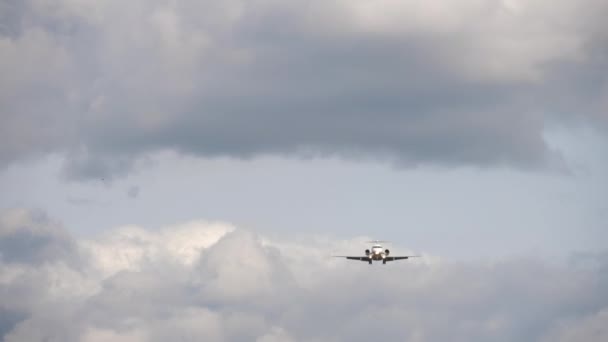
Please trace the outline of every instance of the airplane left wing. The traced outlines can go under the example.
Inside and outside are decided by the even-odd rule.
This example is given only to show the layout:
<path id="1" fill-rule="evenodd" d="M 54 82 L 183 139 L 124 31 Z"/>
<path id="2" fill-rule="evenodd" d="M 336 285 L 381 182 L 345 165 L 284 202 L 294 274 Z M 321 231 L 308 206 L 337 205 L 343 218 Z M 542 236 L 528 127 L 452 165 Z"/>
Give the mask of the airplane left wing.
<path id="1" fill-rule="evenodd" d="M 384 258 L 384 261 L 388 262 L 391 261 L 402 260 L 414 257 L 420 257 L 418 256 L 388 256 Z"/>

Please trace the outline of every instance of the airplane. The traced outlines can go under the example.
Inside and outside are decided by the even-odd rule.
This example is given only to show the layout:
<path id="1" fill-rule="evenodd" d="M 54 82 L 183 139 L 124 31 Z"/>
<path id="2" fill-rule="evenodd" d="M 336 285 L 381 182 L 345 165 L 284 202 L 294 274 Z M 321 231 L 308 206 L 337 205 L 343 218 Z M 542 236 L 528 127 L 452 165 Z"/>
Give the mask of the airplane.
<path id="1" fill-rule="evenodd" d="M 418 255 L 406 256 L 390 256 L 390 250 L 388 249 L 383 250 L 383 247 L 379 244 L 387 241 L 372 240 L 374 241 L 368 241 L 368 243 L 373 243 L 373 245 L 370 252 L 370 248 L 365 250 L 365 256 L 333 256 L 336 257 L 341 257 L 352 260 L 357 260 L 367 262 L 371 265 L 373 261 L 379 261 L 381 260 L 384 265 L 386 262 L 407 259 L 413 257 L 419 257 Z"/>

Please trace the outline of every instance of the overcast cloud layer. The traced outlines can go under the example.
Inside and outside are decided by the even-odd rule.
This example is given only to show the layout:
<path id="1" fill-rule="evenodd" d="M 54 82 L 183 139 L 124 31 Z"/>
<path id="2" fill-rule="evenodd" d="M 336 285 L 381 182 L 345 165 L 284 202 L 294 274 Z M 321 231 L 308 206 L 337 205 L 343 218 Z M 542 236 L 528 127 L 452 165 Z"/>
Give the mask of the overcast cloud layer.
<path id="1" fill-rule="evenodd" d="M 231 0 L 213 1 L 131 0 L 0 0 L 0 341 L 370 341 L 494 341 L 608 342 L 608 256 L 605 243 L 608 118 L 608 3 L 604 0 L 451 0 L 438 3 L 406 0 Z M 421 258 L 382 266 L 329 258 L 330 253 L 360 254 L 367 246 L 361 232 L 396 241 L 391 253 L 421 253 Z M 401 167 L 425 165 L 405 172 L 370 163 L 346 163 L 343 159 L 380 161 Z M 551 168 L 568 166 L 570 175 L 526 172 L 531 168 Z M 189 220 L 197 217 L 218 218 L 232 223 Z M 345 242 L 329 237 L 333 234 L 350 237 Z M 59 175 L 71 180 L 98 180 L 66 183 Z"/>
<path id="2" fill-rule="evenodd" d="M 272 241 L 224 223 L 197 221 L 175 225 L 153 233 L 137 226 L 121 227 L 93 240 L 75 239 L 42 213 L 23 210 L 2 212 L 0 224 L 0 335 L 7 341 L 220 341 L 368 341 L 373 339 L 403 341 L 575 341 L 598 342 L 608 340 L 608 263 L 605 255 L 579 255 L 568 265 L 556 265 L 534 258 L 523 258 L 502 262 L 455 263 L 428 255 L 416 260 L 374 266 L 326 257 L 332 251 L 357 253 L 362 246 L 361 241 Z M 392 253 L 407 253 L 412 251 L 395 246 Z"/>
<path id="3" fill-rule="evenodd" d="M 543 140 L 543 129 L 555 122 L 583 122 L 602 125 L 606 123 L 608 51 L 607 2 L 595 0 L 485 1 L 467 0 L 436 3 L 384 0 L 314 1 L 86 1 L 7 1 L 0 3 L 0 166 L 50 153 L 67 154 L 66 175 L 74 179 L 125 174 L 143 155 L 166 148 L 193 155 L 247 157 L 263 154 L 294 155 L 338 155 L 343 157 L 383 159 L 406 165 L 421 163 L 484 165 L 539 166 L 558 159 Z"/>

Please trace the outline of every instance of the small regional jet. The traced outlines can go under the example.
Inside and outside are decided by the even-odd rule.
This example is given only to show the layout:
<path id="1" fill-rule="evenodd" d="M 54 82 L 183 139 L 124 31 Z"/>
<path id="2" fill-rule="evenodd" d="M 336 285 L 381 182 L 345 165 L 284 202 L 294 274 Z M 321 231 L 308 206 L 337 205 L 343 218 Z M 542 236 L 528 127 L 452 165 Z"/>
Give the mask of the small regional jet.
<path id="1" fill-rule="evenodd" d="M 371 252 L 369 248 L 365 250 L 365 256 L 333 256 L 336 257 L 343 257 L 352 260 L 356 260 L 368 262 L 371 266 L 373 260 L 377 261 L 381 260 L 384 265 L 386 262 L 407 259 L 413 257 L 420 257 L 416 255 L 408 256 L 390 256 L 390 250 L 388 249 L 383 250 L 383 247 L 379 244 L 387 241 L 373 240 L 375 241 L 367 241 L 374 244 L 371 248 Z"/>

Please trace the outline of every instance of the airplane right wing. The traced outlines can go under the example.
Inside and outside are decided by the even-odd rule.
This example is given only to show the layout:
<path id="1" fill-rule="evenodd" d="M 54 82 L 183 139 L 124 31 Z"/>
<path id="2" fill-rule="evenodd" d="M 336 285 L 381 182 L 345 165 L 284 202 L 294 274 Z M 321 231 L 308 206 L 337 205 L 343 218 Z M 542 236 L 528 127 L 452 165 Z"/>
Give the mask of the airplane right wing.
<path id="1" fill-rule="evenodd" d="M 371 260 L 369 257 L 351 257 L 347 256 L 346 258 L 352 260 L 356 260 L 368 262 Z"/>
<path id="2" fill-rule="evenodd" d="M 344 258 L 352 260 L 357 260 L 365 262 L 367 262 L 371 261 L 371 258 L 364 256 L 333 256 L 336 257 Z"/>

